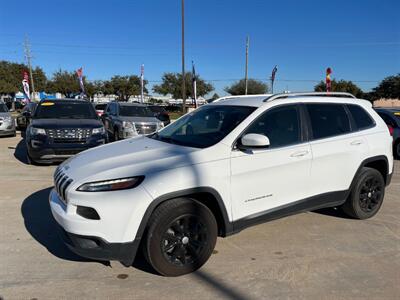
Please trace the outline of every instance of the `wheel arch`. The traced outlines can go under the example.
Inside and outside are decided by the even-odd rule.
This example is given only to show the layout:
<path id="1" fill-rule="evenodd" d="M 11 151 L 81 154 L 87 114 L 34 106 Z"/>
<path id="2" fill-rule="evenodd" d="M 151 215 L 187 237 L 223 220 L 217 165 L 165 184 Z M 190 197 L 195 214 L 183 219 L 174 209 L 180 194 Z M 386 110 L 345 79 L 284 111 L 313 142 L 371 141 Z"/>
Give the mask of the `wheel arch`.
<path id="1" fill-rule="evenodd" d="M 383 155 L 379 155 L 381 156 L 376 156 L 365 159 L 360 165 L 354 176 L 350 189 L 351 190 L 355 183 L 359 174 L 360 174 L 362 168 L 366 167 L 370 168 L 375 169 L 380 172 L 383 178 L 386 185 L 390 184 L 389 167 L 389 161 L 387 157 Z"/>
<path id="2" fill-rule="evenodd" d="M 209 208 L 214 215 L 216 219 L 218 226 L 218 235 L 224 237 L 230 234 L 233 230 L 232 224 L 229 220 L 228 214 L 224 203 L 219 193 L 214 189 L 210 187 L 198 187 L 196 188 L 187 189 L 170 193 L 160 196 L 153 200 L 146 210 L 139 227 L 138 231 L 136 235 L 136 240 L 140 239 L 144 236 L 147 225 L 150 218 L 155 209 L 160 205 L 165 202 L 172 199 L 185 197 L 186 198 L 190 198 L 200 202 Z"/>

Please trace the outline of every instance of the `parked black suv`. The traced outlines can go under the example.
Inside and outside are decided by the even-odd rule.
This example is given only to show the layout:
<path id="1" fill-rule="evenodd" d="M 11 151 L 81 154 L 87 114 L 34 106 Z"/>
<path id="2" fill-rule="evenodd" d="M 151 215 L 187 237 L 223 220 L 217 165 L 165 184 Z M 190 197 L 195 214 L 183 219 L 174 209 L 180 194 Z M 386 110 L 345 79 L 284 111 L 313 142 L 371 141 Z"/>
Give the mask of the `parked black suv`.
<path id="1" fill-rule="evenodd" d="M 18 129 L 22 131 L 24 131 L 28 126 L 32 116 L 33 115 L 37 105 L 37 103 L 33 102 L 31 102 L 27 104 L 26 105 L 22 110 L 21 113 L 17 116 L 16 120 Z"/>
<path id="2" fill-rule="evenodd" d="M 387 125 L 391 134 L 393 137 L 393 153 L 395 157 L 395 158 L 400 159 L 400 108 L 375 108 L 376 111 L 384 121 Z"/>
<path id="3" fill-rule="evenodd" d="M 39 103 L 28 127 L 26 133 L 27 156 L 29 163 L 49 163 L 57 161 L 61 161 L 82 151 L 106 143 L 107 139 L 104 127 L 97 115 L 92 104 L 84 100 L 58 99 L 56 100 L 45 100 Z"/>

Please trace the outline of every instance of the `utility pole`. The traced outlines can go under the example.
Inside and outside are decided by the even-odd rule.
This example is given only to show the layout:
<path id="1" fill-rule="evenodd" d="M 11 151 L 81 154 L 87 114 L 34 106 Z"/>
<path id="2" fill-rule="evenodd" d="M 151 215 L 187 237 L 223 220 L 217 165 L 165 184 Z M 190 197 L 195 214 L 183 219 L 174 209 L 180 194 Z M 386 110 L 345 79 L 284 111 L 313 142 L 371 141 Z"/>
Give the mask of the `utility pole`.
<path id="1" fill-rule="evenodd" d="M 32 57 L 31 54 L 29 41 L 27 36 L 25 36 L 24 46 L 25 56 L 28 64 L 30 76 L 31 85 L 32 89 L 32 94 L 31 99 L 34 100 L 35 100 L 35 93 L 34 82 L 33 78 L 31 61 Z"/>
<path id="2" fill-rule="evenodd" d="M 249 42 L 249 36 L 247 36 L 246 43 L 246 55 L 245 72 L 245 95 L 247 95 L 248 89 L 248 58 Z"/>
<path id="3" fill-rule="evenodd" d="M 184 41 L 184 0 L 181 1 L 182 5 L 181 4 L 182 13 L 181 11 L 182 17 L 182 61 L 182 112 L 185 113 L 186 113 L 186 89 L 185 70 L 185 66 Z"/>

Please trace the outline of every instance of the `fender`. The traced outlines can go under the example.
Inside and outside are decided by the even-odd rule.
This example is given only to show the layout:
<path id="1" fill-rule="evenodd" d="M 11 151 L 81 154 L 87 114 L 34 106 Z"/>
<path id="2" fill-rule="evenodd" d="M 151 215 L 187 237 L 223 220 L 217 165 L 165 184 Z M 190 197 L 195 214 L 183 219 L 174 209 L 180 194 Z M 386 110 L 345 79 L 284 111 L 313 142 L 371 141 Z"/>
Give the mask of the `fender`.
<path id="1" fill-rule="evenodd" d="M 149 220 L 154 210 L 162 203 L 168 200 L 180 197 L 190 196 L 191 195 L 201 193 L 207 193 L 212 194 L 217 201 L 218 206 L 221 213 L 223 225 L 222 236 L 227 236 L 233 233 L 233 223 L 230 222 L 225 205 L 219 193 L 214 189 L 210 187 L 199 187 L 195 188 L 186 189 L 166 194 L 158 197 L 154 199 L 148 207 L 142 219 L 135 237 L 134 241 L 133 241 L 129 250 L 130 254 L 130 258 L 120 262 L 126 266 L 130 266 L 133 262 L 137 252 L 141 243 L 141 240 L 144 234 Z"/>

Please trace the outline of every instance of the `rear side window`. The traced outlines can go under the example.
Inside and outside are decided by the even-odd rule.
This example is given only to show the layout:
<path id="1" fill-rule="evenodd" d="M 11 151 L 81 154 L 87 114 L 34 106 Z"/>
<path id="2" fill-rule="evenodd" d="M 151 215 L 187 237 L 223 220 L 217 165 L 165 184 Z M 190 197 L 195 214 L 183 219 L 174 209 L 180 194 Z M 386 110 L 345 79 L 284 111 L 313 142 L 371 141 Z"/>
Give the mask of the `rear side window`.
<path id="1" fill-rule="evenodd" d="M 374 121 L 368 113 L 361 107 L 357 105 L 346 105 L 349 110 L 352 116 L 356 126 L 358 130 L 361 130 L 373 127 L 375 123 Z"/>
<path id="2" fill-rule="evenodd" d="M 346 112 L 344 105 L 340 104 L 306 104 L 307 109 L 310 117 L 311 126 L 312 130 L 312 139 L 319 139 L 331 137 L 348 133 L 351 131 L 350 126 L 350 121 Z"/>

